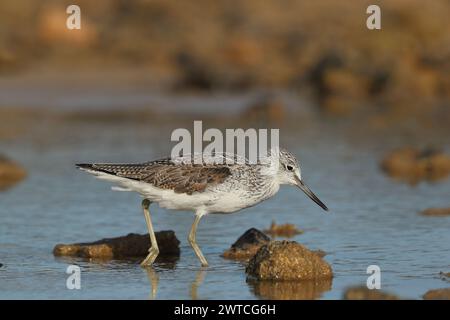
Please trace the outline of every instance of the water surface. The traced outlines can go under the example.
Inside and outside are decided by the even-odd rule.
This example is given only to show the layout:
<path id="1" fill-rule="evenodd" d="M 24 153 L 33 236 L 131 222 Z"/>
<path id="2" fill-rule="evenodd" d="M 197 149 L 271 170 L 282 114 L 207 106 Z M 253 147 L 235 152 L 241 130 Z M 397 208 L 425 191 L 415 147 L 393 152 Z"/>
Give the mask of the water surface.
<path id="1" fill-rule="evenodd" d="M 108 184 L 75 169 L 73 163 L 95 161 L 122 162 L 145 161 L 170 152 L 169 135 L 171 128 L 162 129 L 153 125 L 83 124 L 65 124 L 58 128 L 40 127 L 37 132 L 47 137 L 29 137 L 25 140 L 0 143 L 1 150 L 24 165 L 30 174 L 25 181 L 0 195 L 0 279 L 0 298 L 53 299 L 145 299 L 155 297 L 161 299 L 238 299 L 319 297 L 325 299 L 340 299 L 346 287 L 366 284 L 368 265 L 377 264 L 382 270 L 382 289 L 405 298 L 419 299 L 427 290 L 448 286 L 438 275 L 440 271 L 448 272 L 450 267 L 450 217 L 422 217 L 417 212 L 430 207 L 447 207 L 450 183 L 446 181 L 432 184 L 423 183 L 414 187 L 391 180 L 380 172 L 378 163 L 384 152 L 400 142 L 394 140 L 362 142 L 343 135 L 336 129 L 329 129 L 325 124 L 316 128 L 282 130 L 282 143 L 300 157 L 304 177 L 311 188 L 331 209 L 327 214 L 296 188 L 284 186 L 275 197 L 259 205 L 231 215 L 211 215 L 202 219 L 196 238 L 211 266 L 203 270 L 186 240 L 193 217 L 191 212 L 172 212 L 156 207 L 152 211 L 155 230 L 174 230 L 181 243 L 181 258 L 174 263 L 159 263 L 151 273 L 143 269 L 136 262 L 124 261 L 97 262 L 74 259 L 55 258 L 52 254 L 54 244 L 91 241 L 106 237 L 122 236 L 131 232 L 146 233 L 146 225 L 140 209 L 140 197 L 132 193 L 111 191 Z M 306 232 L 293 238 L 311 249 L 321 249 L 327 253 L 325 258 L 332 266 L 335 276 L 332 282 L 317 288 L 287 284 L 256 284 L 245 279 L 245 264 L 224 259 L 220 256 L 248 227 L 267 228 L 273 219 L 278 223 L 293 223 Z M 65 269 L 72 263 L 81 266 L 81 290 L 67 290 Z"/>

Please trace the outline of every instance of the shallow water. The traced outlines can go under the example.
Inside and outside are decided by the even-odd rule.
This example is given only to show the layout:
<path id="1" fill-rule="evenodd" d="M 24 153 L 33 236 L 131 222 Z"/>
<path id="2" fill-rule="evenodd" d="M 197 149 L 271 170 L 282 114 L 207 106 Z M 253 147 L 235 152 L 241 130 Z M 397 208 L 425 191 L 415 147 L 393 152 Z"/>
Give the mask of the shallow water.
<path id="1" fill-rule="evenodd" d="M 169 212 L 156 206 L 152 211 L 156 230 L 174 230 L 181 243 L 181 257 L 176 263 L 157 263 L 153 272 L 147 272 L 135 262 L 114 261 L 103 263 L 74 259 L 55 258 L 51 253 L 55 244 L 97 240 L 101 238 L 125 235 L 131 232 L 145 233 L 146 229 L 138 194 L 110 191 L 109 185 L 75 169 L 73 164 L 82 161 L 133 162 L 156 158 L 170 151 L 168 129 L 128 125 L 72 124 L 62 129 L 39 128 L 50 135 L 45 139 L 27 139 L 21 142 L 0 143 L 1 150 L 24 165 L 30 176 L 14 188 L 0 194 L 0 285 L 0 298 L 7 299 L 23 298 L 30 299 L 50 298 L 67 299 L 145 299 L 155 297 L 161 299 L 216 299 L 309 298 L 340 299 L 346 287 L 366 284 L 366 267 L 375 264 L 381 268 L 381 288 L 404 298 L 420 298 L 427 290 L 448 286 L 438 275 L 440 271 L 448 272 L 450 267 L 450 217 L 422 217 L 418 212 L 429 207 L 448 207 L 449 180 L 433 184 L 423 183 L 413 187 L 389 179 L 379 171 L 378 162 L 383 153 L 399 142 L 375 141 L 368 143 L 351 142 L 336 130 L 316 129 L 281 131 L 284 145 L 300 156 L 305 181 L 332 210 L 326 214 L 295 187 L 283 187 L 275 197 L 259 205 L 231 215 L 211 215 L 202 219 L 197 236 L 200 245 L 211 266 L 203 270 L 186 240 L 194 215 L 188 212 Z M 278 223 L 293 223 L 306 232 L 292 238 L 312 249 L 323 249 L 327 254 L 325 258 L 332 266 L 335 276 L 331 283 L 312 285 L 257 283 L 246 281 L 244 264 L 219 257 L 247 228 L 265 229 L 273 219 Z M 81 268 L 81 290 L 67 290 L 65 269 L 71 264 L 78 264 Z"/>

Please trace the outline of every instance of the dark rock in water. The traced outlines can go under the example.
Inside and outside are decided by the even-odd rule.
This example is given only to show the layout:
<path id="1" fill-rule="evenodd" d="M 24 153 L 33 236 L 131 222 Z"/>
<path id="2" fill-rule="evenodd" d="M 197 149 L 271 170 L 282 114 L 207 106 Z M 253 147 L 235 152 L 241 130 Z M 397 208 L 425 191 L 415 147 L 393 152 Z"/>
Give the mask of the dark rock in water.
<path id="1" fill-rule="evenodd" d="M 427 291 L 423 296 L 423 299 L 428 300 L 450 300 L 450 288 L 445 288 L 441 289 L 436 289 Z"/>
<path id="2" fill-rule="evenodd" d="M 357 286 L 359 287 L 352 287 L 347 289 L 344 294 L 343 298 L 346 300 L 397 300 L 400 298 L 392 294 L 388 293 L 375 289 L 368 289 L 367 287 L 361 286 Z"/>
<path id="3" fill-rule="evenodd" d="M 332 289 L 332 279 L 331 279 L 317 280 L 291 281 L 249 280 L 248 283 L 253 290 L 254 294 L 262 299 L 291 300 L 311 300 L 320 298 L 322 294 Z"/>
<path id="4" fill-rule="evenodd" d="M 258 251 L 260 247 L 270 242 L 270 238 L 262 232 L 255 228 L 252 228 L 247 230 L 244 234 L 240 236 L 236 242 L 232 245 L 230 249 L 226 250 L 222 256 L 228 259 L 243 260 L 247 260 L 251 258 Z"/>
<path id="5" fill-rule="evenodd" d="M 0 268 L 4 266 L 2 265 L 4 264 L 0 263 Z"/>
<path id="6" fill-rule="evenodd" d="M 26 176 L 26 171 L 20 166 L 11 160 L 1 155 L 0 156 L 0 190 L 4 190 L 9 188 L 25 178 Z"/>
<path id="7" fill-rule="evenodd" d="M 424 216 L 433 216 L 437 217 L 450 216 L 450 208 L 430 208 L 421 212 L 420 214 Z"/>
<path id="8" fill-rule="evenodd" d="M 249 229 L 240 237 L 238 239 L 231 247 L 237 249 L 246 249 L 250 247 L 255 245 L 264 244 L 270 241 L 270 237 L 269 237 L 262 232 L 255 228 L 250 228 L 252 229 Z"/>
<path id="9" fill-rule="evenodd" d="M 140 235 L 131 233 L 126 236 L 114 238 L 108 238 L 93 242 L 88 243 L 60 244 L 56 245 L 52 253 L 56 256 L 69 256 L 87 258 L 114 259 L 122 259 L 142 257 L 147 257 L 150 244 L 149 234 Z M 179 257 L 180 253 L 179 245 L 180 243 L 173 231 L 161 231 L 155 233 L 160 253 L 158 257 Z"/>
<path id="10" fill-rule="evenodd" d="M 333 276 L 331 266 L 317 254 L 294 241 L 273 241 L 266 245 L 262 246 L 249 262 L 245 272 L 250 276 L 260 280 L 318 280 L 331 279 Z"/>

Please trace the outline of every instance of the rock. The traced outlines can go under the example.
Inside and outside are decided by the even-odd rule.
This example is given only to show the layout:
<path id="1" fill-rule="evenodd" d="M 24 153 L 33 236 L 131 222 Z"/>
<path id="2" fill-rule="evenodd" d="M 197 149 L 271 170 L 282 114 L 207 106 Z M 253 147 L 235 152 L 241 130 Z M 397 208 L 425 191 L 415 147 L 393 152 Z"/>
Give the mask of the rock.
<path id="1" fill-rule="evenodd" d="M 321 98 L 320 103 L 321 108 L 328 114 L 339 116 L 347 116 L 353 112 L 355 108 L 356 103 L 349 98 L 344 96 L 336 95 L 330 95 Z"/>
<path id="2" fill-rule="evenodd" d="M 445 288 L 441 289 L 436 289 L 427 291 L 423 296 L 423 299 L 428 300 L 450 300 L 450 288 Z"/>
<path id="3" fill-rule="evenodd" d="M 268 234 L 273 237 L 277 236 L 286 237 L 292 237 L 299 234 L 303 233 L 303 231 L 299 230 L 295 225 L 291 224 L 285 224 L 277 225 L 274 220 L 272 223 L 269 229 L 264 230 L 264 233 Z"/>
<path id="4" fill-rule="evenodd" d="M 375 289 L 368 289 L 367 287 L 362 286 L 358 287 L 355 287 L 349 288 L 345 291 L 343 299 L 348 300 L 397 300 L 400 299 L 396 296 L 392 294 L 388 293 Z"/>
<path id="5" fill-rule="evenodd" d="M 217 86 L 219 86 L 220 80 L 212 67 L 207 62 L 200 59 L 196 56 L 192 54 L 184 52 L 181 52 L 176 58 L 177 66 L 180 73 L 180 78 L 178 82 L 175 86 L 175 90 L 195 90 L 208 91 L 213 90 Z"/>
<path id="6" fill-rule="evenodd" d="M 4 266 L 2 265 L 4 264 L 0 263 L 0 268 Z"/>
<path id="7" fill-rule="evenodd" d="M 294 241 L 273 241 L 266 245 L 262 246 L 249 262 L 245 272 L 250 276 L 260 280 L 318 280 L 331 279 L 333 276 L 331 266 L 318 255 L 310 250 Z"/>
<path id="8" fill-rule="evenodd" d="M 250 286 L 253 290 L 255 295 L 263 299 L 292 300 L 311 300 L 320 298 L 324 292 L 331 290 L 332 286 L 332 278 L 323 280 L 289 281 L 264 281 L 252 280 L 248 282 Z"/>
<path id="9" fill-rule="evenodd" d="M 450 216 L 450 208 L 428 208 L 430 209 L 423 210 L 420 214 L 424 216 L 438 216 L 436 217 Z"/>
<path id="10" fill-rule="evenodd" d="M 339 115 L 346 115 L 356 110 L 356 108 L 360 107 L 365 99 L 369 89 L 369 83 L 367 79 L 352 72 L 351 70 L 343 68 L 328 69 L 324 74 L 323 81 L 323 87 L 324 93 L 320 98 L 322 107 L 330 114 Z"/>
<path id="11" fill-rule="evenodd" d="M 125 236 L 114 238 L 108 238 L 89 243 L 59 244 L 54 247 L 53 254 L 56 256 L 69 256 L 87 258 L 116 259 L 122 259 L 142 257 L 143 258 L 147 256 L 150 245 L 150 241 L 148 233 L 143 235 L 131 233 Z M 176 237 L 174 231 L 161 231 L 155 233 L 160 253 L 158 257 L 179 257 L 180 253 L 179 245 L 179 241 Z"/>
<path id="12" fill-rule="evenodd" d="M 428 180 L 433 181 L 445 178 L 450 175 L 450 157 L 436 150 L 420 150 L 413 148 L 402 148 L 394 151 L 386 156 L 383 160 L 381 164 L 382 169 L 390 176 L 413 184 L 423 180 Z"/>
<path id="13" fill-rule="evenodd" d="M 262 232 L 254 228 L 252 228 L 247 230 L 244 234 L 240 236 L 236 242 L 232 244 L 231 248 L 225 251 L 222 256 L 227 259 L 242 260 L 247 260 L 254 256 L 260 247 L 270 242 L 270 238 Z"/>
<path id="14" fill-rule="evenodd" d="M 231 38 L 225 49 L 224 52 L 225 59 L 232 65 L 239 68 L 253 67 L 257 67 L 262 63 L 263 63 L 262 59 L 264 54 L 259 43 L 250 37 L 245 37 L 240 36 Z"/>
<path id="15" fill-rule="evenodd" d="M 307 76 L 308 80 L 312 85 L 315 90 L 318 97 L 325 96 L 329 96 L 329 89 L 325 82 L 325 77 L 326 73 L 330 70 L 335 70 L 343 67 L 344 63 L 342 56 L 336 52 L 329 52 L 322 55 L 322 57 L 311 59 L 310 64 L 310 69 Z"/>
<path id="16" fill-rule="evenodd" d="M 0 155 L 0 190 L 4 190 L 14 185 L 26 177 L 26 171 L 20 166 L 14 162 Z"/>
<path id="17" fill-rule="evenodd" d="M 309 81 L 315 92 L 318 101 L 322 109 L 329 114 L 336 115 L 348 115 L 364 105 L 364 101 L 366 101 L 370 90 L 370 79 L 360 71 L 346 65 L 345 57 L 341 53 L 335 52 L 329 52 L 316 61 L 309 72 Z"/>
<path id="18" fill-rule="evenodd" d="M 442 279 L 448 281 L 450 281 L 450 272 L 440 272 L 439 274 Z"/>
<path id="19" fill-rule="evenodd" d="M 322 258 L 323 257 L 327 255 L 328 254 L 324 251 L 319 249 L 317 250 L 312 250 L 312 252 L 313 252 L 318 255 L 318 256 Z"/>

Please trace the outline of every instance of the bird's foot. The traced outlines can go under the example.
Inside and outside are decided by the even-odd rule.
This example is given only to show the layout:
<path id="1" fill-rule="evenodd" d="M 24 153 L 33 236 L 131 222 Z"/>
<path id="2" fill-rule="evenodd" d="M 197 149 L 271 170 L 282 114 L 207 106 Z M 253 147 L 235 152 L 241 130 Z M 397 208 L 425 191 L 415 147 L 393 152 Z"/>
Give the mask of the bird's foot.
<path id="1" fill-rule="evenodd" d="M 147 267 L 152 265 L 159 254 L 159 250 L 160 249 L 151 247 L 149 250 L 149 254 L 147 256 L 141 263 L 141 267 Z"/>

